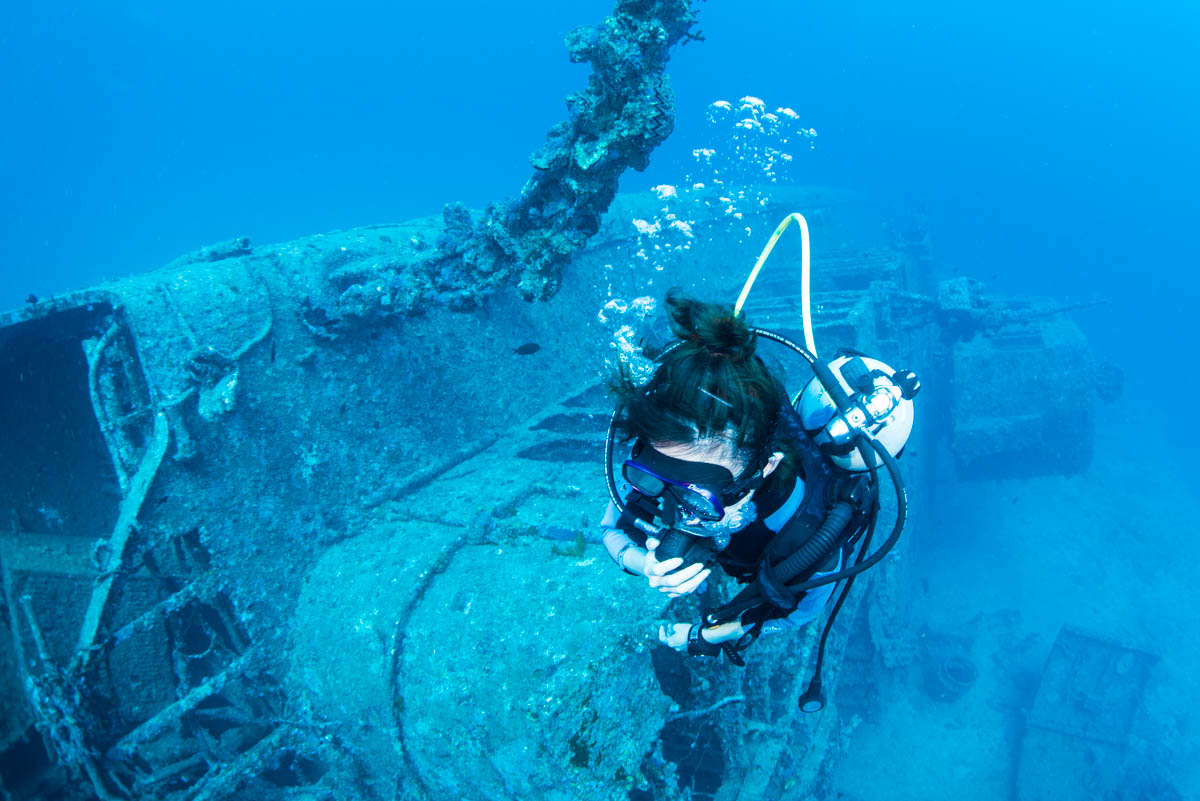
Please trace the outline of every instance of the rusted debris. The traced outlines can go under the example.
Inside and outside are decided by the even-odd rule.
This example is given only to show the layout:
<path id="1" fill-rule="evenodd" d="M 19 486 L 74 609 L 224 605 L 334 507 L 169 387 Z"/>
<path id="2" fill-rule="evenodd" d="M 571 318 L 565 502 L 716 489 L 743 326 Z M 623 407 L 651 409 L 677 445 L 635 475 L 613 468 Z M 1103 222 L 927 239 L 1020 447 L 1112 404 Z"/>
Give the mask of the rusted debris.
<path id="1" fill-rule="evenodd" d="M 193 689 L 189 693 L 141 724 L 109 749 L 109 758 L 128 759 L 136 753 L 139 745 L 160 735 L 169 727 L 176 726 L 184 715 L 195 709 L 197 705 L 222 691 L 230 680 L 240 676 L 254 662 L 254 653 L 250 652 L 239 657 L 225 670 Z"/>
<path id="2" fill-rule="evenodd" d="M 117 524 L 108 540 L 108 562 L 93 592 L 77 642 L 77 662 L 72 667 L 73 672 L 83 673 L 88 657 L 92 654 L 96 636 L 115 578 L 123 566 L 128 542 L 136 527 L 138 515 L 167 449 L 169 432 L 166 414 L 161 411 L 155 414 L 153 435 L 139 469 L 129 482 L 127 490 L 121 503 Z"/>

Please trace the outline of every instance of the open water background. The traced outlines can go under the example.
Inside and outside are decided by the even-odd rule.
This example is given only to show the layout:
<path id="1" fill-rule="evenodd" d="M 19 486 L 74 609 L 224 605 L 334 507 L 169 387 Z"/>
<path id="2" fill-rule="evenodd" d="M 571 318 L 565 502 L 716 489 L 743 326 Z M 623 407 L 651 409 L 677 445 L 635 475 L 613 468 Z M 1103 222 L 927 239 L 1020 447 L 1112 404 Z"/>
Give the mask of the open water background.
<path id="1" fill-rule="evenodd" d="M 1195 366 L 1200 158 L 1194 141 L 1200 126 L 1200 10 L 1191 2 L 805 2 L 712 0 L 699 6 L 705 42 L 677 49 L 670 68 L 678 99 L 678 126 L 646 174 L 628 173 L 622 184 L 628 192 L 679 181 L 703 132 L 705 110 L 711 101 L 756 94 L 772 106 L 791 106 L 820 135 L 805 157 L 806 182 L 854 189 L 902 217 L 927 216 L 940 272 L 972 275 L 1000 294 L 1043 295 L 1065 301 L 1107 300 L 1107 305 L 1074 315 L 1098 353 L 1126 370 L 1126 396 L 1100 418 L 1096 468 L 1074 484 L 950 488 L 935 516 L 954 537 L 941 552 L 942 589 L 990 569 L 981 546 L 1010 534 L 1011 570 L 1046 568 L 1022 579 L 1034 590 L 1014 600 L 991 580 L 984 599 L 957 599 L 966 610 L 1021 603 L 1043 613 L 1047 638 L 1064 616 L 1088 616 L 1090 607 L 1063 602 L 1096 582 L 1085 575 L 1058 582 L 1081 553 L 1155 556 L 1165 573 L 1107 571 L 1096 591 L 1122 605 L 1100 621 L 1124 632 L 1145 630 L 1151 647 L 1189 641 L 1189 616 L 1179 612 L 1192 585 L 1171 568 L 1197 556 L 1186 535 L 1200 523 L 1177 442 L 1189 436 L 1188 400 L 1200 387 Z M 451 4 L 370 2 L 36 3 L 8 3 L 0 33 L 0 307 L 156 267 L 203 245 L 244 235 L 261 244 L 334 229 L 434 214 L 452 200 L 477 207 L 519 191 L 544 132 L 565 114 L 563 98 L 586 82 L 587 67 L 568 63 L 562 39 L 574 25 L 598 23 L 613 7 L 607 0 Z M 896 786 L 855 785 L 859 797 L 922 797 L 895 772 Z M 1055 507 L 1095 509 L 1070 518 L 1071 539 L 1054 530 Z M 1168 682 L 1200 662 L 1191 651 L 1168 659 Z M 1171 748 L 1190 738 L 1187 712 L 1180 709 L 1170 732 Z M 875 731 L 880 759 L 888 753 L 886 720 Z M 986 502 L 1002 496 L 1005 513 L 988 512 Z M 1056 543 L 1055 560 L 1045 560 L 1047 539 Z"/>
<path id="2" fill-rule="evenodd" d="M 30 291 L 42 295 L 153 268 L 202 245 L 244 234 L 265 243 L 333 229 L 437 213 L 450 200 L 478 206 L 519 191 L 544 132 L 564 114 L 563 98 L 586 80 L 586 66 L 569 64 L 561 39 L 575 25 L 599 22 L 612 7 L 609 1 L 436 4 L 371 2 L 215 3 L 11 3 L 0 41 L 0 308 L 18 305 Z M 1108 298 L 1113 305 L 1083 321 L 1090 335 L 1133 356 L 1195 335 L 1187 318 L 1198 297 L 1192 236 L 1200 207 L 1197 153 L 1200 11 L 1184 0 L 902 4 L 715 0 L 699 5 L 706 42 L 677 49 L 670 66 L 680 104 L 678 131 L 656 155 L 649 175 L 629 173 L 623 188 L 638 189 L 675 177 L 694 143 L 708 102 L 751 94 L 794 109 L 821 135 L 810 165 L 813 182 L 860 189 L 899 208 L 927 211 L 943 268 L 967 270 L 1006 292 L 1036 287 L 1065 300 Z"/>

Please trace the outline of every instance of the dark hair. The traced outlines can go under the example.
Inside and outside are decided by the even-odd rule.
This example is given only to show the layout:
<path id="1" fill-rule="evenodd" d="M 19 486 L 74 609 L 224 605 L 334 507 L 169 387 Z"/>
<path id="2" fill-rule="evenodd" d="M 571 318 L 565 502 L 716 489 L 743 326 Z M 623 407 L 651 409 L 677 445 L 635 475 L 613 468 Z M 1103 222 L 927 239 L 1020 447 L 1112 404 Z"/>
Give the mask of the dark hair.
<path id="1" fill-rule="evenodd" d="M 616 423 L 617 432 L 623 441 L 642 439 L 651 442 L 687 444 L 706 439 L 728 440 L 736 456 L 747 461 L 747 471 L 763 468 L 772 450 L 792 450 L 778 441 L 781 414 L 789 402 L 785 388 L 756 354 L 757 338 L 743 316 L 735 316 L 731 305 L 700 302 L 672 288 L 664 300 L 672 332 L 682 342 L 666 349 L 657 359 L 659 365 L 652 379 L 639 386 L 623 365 L 610 385 L 623 407 Z"/>

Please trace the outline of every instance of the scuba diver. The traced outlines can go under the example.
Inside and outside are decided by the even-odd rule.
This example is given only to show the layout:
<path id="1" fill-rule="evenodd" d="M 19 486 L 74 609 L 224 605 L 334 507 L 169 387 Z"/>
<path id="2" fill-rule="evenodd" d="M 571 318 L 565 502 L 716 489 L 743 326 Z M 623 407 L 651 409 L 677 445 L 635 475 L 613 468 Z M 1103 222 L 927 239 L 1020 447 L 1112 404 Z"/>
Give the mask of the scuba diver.
<path id="1" fill-rule="evenodd" d="M 671 289 L 665 305 L 674 341 L 657 355 L 653 377 L 639 384 L 623 366 L 613 384 L 618 398 L 606 442 L 606 475 L 611 501 L 602 522 L 605 547 L 617 566 L 673 598 L 701 592 L 702 620 L 660 627 L 659 639 L 665 645 L 694 656 L 725 657 L 743 666 L 742 654 L 761 634 L 804 627 L 819 616 L 842 585 L 822 634 L 812 680 L 799 705 L 808 712 L 824 706 L 820 675 L 829 630 L 857 574 L 879 562 L 896 543 L 904 523 L 907 501 L 896 461 L 912 429 L 916 375 L 854 352 L 844 352 L 828 363 L 816 357 L 808 311 L 808 233 L 803 217 L 793 213 L 775 231 L 734 306 L 702 302 Z M 792 221 L 799 221 L 804 241 L 802 283 L 806 348 L 768 330 L 751 327 L 741 313 L 742 304 L 776 241 Z M 777 342 L 803 356 L 815 375 L 793 400 L 756 351 L 762 339 Z M 882 472 L 889 475 L 897 497 L 896 520 L 888 538 L 872 551 Z M 717 567 L 744 587 L 728 604 L 705 606 L 709 577 Z M 614 454 L 617 440 L 630 448 L 624 460 Z"/>

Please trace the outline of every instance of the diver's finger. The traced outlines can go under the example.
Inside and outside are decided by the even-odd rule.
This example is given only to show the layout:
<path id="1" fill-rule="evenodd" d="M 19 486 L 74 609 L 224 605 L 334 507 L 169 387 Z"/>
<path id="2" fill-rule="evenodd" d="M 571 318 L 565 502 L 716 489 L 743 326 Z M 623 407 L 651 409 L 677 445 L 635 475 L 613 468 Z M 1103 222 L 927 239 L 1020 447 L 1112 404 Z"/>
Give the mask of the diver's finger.
<path id="1" fill-rule="evenodd" d="M 655 571 L 657 575 L 665 575 L 674 572 L 682 565 L 683 561 L 681 557 L 676 557 L 662 561 L 656 561 L 654 565 L 656 569 Z"/>
<path id="2" fill-rule="evenodd" d="M 675 587 L 676 592 L 683 594 L 693 593 L 708 577 L 711 573 L 711 569 L 706 569 L 689 580 Z"/>
<path id="3" fill-rule="evenodd" d="M 646 549 L 651 552 L 656 550 L 660 543 L 658 539 L 652 537 L 648 537 L 646 541 Z"/>
<path id="4" fill-rule="evenodd" d="M 675 586 L 694 577 L 697 574 L 704 569 L 703 563 L 694 563 L 684 568 L 677 570 L 673 570 L 664 576 L 666 583 Z"/>
<path id="5" fill-rule="evenodd" d="M 644 572 L 650 587 L 659 589 L 664 592 L 668 592 L 673 585 L 668 577 L 663 575 L 663 571 L 659 570 L 657 565 L 647 565 Z"/>
<path id="6" fill-rule="evenodd" d="M 703 565 L 698 562 L 686 568 L 661 576 L 656 576 L 650 580 L 650 586 L 659 588 L 662 592 L 671 593 L 673 597 L 678 597 L 680 585 L 694 578 L 697 572 L 703 569 Z"/>

